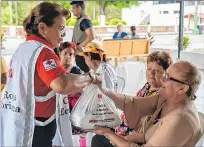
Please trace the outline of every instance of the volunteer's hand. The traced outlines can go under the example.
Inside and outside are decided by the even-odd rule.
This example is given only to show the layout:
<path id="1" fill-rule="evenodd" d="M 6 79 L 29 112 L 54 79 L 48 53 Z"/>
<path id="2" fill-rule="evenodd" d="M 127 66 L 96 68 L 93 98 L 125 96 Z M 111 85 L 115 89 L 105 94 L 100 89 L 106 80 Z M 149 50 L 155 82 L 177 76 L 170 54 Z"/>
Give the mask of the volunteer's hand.
<path id="1" fill-rule="evenodd" d="M 93 81 L 93 85 L 94 84 L 98 87 L 100 88 L 98 89 L 102 89 L 102 79 L 101 75 L 96 73 L 95 76 L 95 80 Z"/>
<path id="2" fill-rule="evenodd" d="M 95 71 L 89 71 L 88 73 L 89 75 L 92 79 L 92 83 L 90 84 L 94 84 L 98 86 L 99 88 L 102 84 L 102 80 L 100 79 L 102 79 L 100 74 L 96 73 L 93 72 Z"/>
<path id="3" fill-rule="evenodd" d="M 109 128 L 105 127 L 98 127 L 95 129 L 88 129 L 84 131 L 89 132 L 90 132 L 100 135 L 105 135 L 111 133 L 109 134 L 113 133 Z"/>

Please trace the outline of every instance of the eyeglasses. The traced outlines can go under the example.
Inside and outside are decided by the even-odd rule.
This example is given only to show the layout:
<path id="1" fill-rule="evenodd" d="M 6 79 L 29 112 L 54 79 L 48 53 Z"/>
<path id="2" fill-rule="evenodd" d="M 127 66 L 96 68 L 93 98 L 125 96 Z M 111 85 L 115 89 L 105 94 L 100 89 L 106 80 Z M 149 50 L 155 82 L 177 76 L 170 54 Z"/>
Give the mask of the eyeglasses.
<path id="1" fill-rule="evenodd" d="M 170 76 L 166 71 L 164 75 L 165 81 L 172 81 L 183 84 L 190 85 L 184 82 L 179 80 L 172 77 L 170 77 Z"/>
<path id="2" fill-rule="evenodd" d="M 189 86 L 189 90 L 187 91 L 187 95 L 190 96 L 191 96 L 192 91 L 192 87 L 188 84 L 184 82 L 171 77 L 169 75 L 167 72 L 165 72 L 164 77 L 166 81 L 171 81 L 169 80 L 179 83 L 184 84 Z M 196 95 L 193 95 L 192 100 L 195 100 L 196 99 Z"/>
<path id="3" fill-rule="evenodd" d="M 57 29 L 60 33 L 61 31 L 61 37 L 65 37 L 66 35 L 66 30 L 65 26 L 59 26 L 54 28 Z"/>

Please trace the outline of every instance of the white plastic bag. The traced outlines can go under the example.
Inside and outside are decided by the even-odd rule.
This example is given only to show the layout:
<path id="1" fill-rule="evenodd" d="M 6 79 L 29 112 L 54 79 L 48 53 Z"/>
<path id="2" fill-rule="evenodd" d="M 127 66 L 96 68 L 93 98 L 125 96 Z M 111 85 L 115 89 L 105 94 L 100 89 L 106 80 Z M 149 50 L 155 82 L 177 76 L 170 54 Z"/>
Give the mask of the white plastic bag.
<path id="1" fill-rule="evenodd" d="M 95 126 L 104 126 L 112 128 L 121 124 L 121 122 L 114 102 L 100 91 L 97 86 L 96 86 L 92 84 L 87 87 L 86 88 L 81 96 L 77 102 L 71 113 L 71 121 L 73 125 L 83 129 L 94 129 Z"/>

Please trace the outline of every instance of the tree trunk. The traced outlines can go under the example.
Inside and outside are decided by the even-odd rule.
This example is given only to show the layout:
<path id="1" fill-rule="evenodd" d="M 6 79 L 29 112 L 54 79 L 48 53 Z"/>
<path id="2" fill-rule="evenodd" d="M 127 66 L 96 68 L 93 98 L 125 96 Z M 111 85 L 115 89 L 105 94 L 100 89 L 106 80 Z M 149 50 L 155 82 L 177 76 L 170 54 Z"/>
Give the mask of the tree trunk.
<path id="1" fill-rule="evenodd" d="M 105 15 L 106 5 L 105 7 L 102 3 L 102 1 L 99 1 L 100 14 L 101 15 Z"/>
<path id="2" fill-rule="evenodd" d="M 16 19 L 16 24 L 19 25 L 18 18 L 19 20 L 18 15 L 18 5 L 16 0 L 15 2 L 15 7 Z"/>
<path id="3" fill-rule="evenodd" d="M 10 25 L 13 25 L 13 19 L 12 6 L 12 1 L 9 1 L 9 5 L 10 17 Z"/>
<path id="4" fill-rule="evenodd" d="M 105 21 L 106 23 L 105 18 L 105 14 L 106 6 L 102 4 L 102 1 L 99 1 L 100 15 L 100 19 L 99 17 L 100 21 L 100 26 L 105 26 Z"/>

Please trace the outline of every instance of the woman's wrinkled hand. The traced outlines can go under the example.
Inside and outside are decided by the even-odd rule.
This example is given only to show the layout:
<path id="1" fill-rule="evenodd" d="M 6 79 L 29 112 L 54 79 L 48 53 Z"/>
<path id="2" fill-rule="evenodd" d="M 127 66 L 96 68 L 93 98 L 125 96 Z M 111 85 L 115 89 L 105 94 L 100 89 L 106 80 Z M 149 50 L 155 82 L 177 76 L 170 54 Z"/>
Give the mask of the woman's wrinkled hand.
<path id="1" fill-rule="evenodd" d="M 90 132 L 100 135 L 105 135 L 109 133 L 113 133 L 109 128 L 105 127 L 96 127 L 96 129 L 88 129 L 84 131 L 89 132 Z"/>

